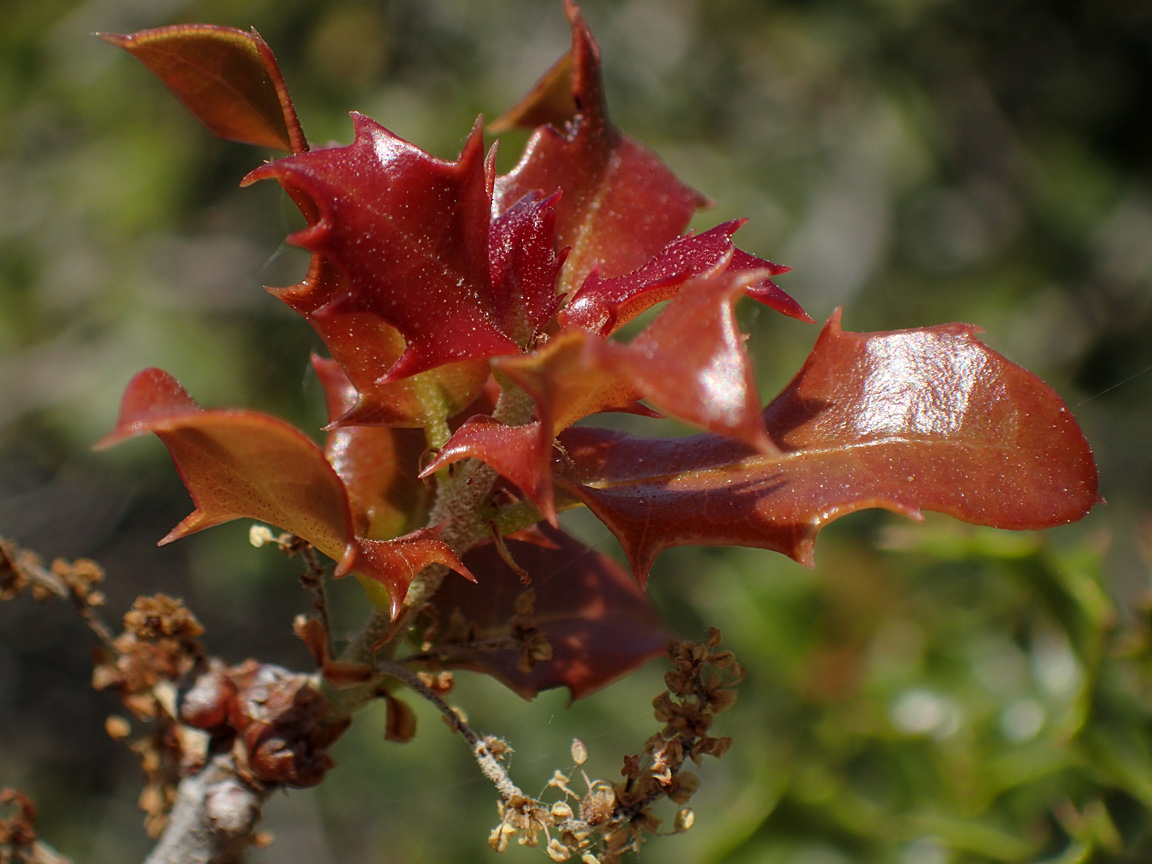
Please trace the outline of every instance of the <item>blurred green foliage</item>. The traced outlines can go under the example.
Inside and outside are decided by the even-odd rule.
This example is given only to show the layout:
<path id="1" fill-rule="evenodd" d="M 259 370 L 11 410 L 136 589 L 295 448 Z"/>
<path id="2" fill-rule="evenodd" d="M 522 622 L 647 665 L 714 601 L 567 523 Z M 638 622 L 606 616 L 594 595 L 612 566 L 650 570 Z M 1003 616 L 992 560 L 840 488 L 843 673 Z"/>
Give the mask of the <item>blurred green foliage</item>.
<path id="1" fill-rule="evenodd" d="M 750 216 L 738 239 L 747 250 L 796 267 L 781 283 L 819 320 L 843 304 L 848 329 L 888 329 L 962 319 L 985 326 L 989 343 L 1047 379 L 1075 410 L 1096 450 L 1108 503 L 1081 524 L 1042 535 L 996 533 L 934 518 L 917 527 L 883 514 L 857 514 L 823 533 L 814 572 L 756 550 L 674 549 L 659 558 L 650 590 L 677 633 L 693 638 L 715 624 L 750 672 L 737 706 L 720 720 L 736 743 L 723 762 L 703 768 L 695 826 L 686 836 L 652 842 L 647 861 L 913 864 L 1003 862 L 1142 862 L 1152 859 L 1152 662 L 1148 628 L 1152 399 L 1152 7 L 1139 0 L 588 0 L 582 6 L 604 50 L 609 101 L 616 123 L 657 150 L 683 178 L 718 202 L 697 224 Z M 213 140 L 133 61 L 90 36 L 190 20 L 258 28 L 277 53 L 310 138 L 348 141 L 353 107 L 438 155 L 454 156 L 478 111 L 492 118 L 514 101 L 568 44 L 559 0 L 156 0 L 18 0 L 0 5 L 0 532 L 47 554 L 95 556 L 110 569 L 109 610 L 118 615 L 138 592 L 183 593 L 208 626 L 211 651 L 303 666 L 307 661 L 288 624 L 309 601 L 294 585 L 295 566 L 246 546 L 243 526 L 227 527 L 158 551 L 152 544 L 186 513 L 187 499 L 158 444 L 92 457 L 86 447 L 111 427 L 121 388 L 134 371 L 154 364 L 175 373 L 204 404 L 257 406 L 315 430 L 320 424 L 319 394 L 304 370 L 316 337 L 259 287 L 299 280 L 305 259 L 280 243 L 298 216 L 270 183 L 240 191 L 237 181 L 265 155 Z M 140 779 L 129 755 L 103 738 L 102 717 L 115 706 L 87 689 L 88 638 L 66 610 L 0 607 L 0 784 L 24 787 L 41 803 L 44 836 L 84 862 L 140 858 L 147 847 L 133 803 Z M 262 858 L 277 861 L 496 861 L 484 841 L 495 818 L 494 795 L 432 712 L 418 706 L 422 733 L 406 747 L 382 741 L 383 718 L 364 717 L 337 749 L 340 767 L 320 788 L 274 799 L 266 818 L 278 841 Z M 573 734 L 590 744 L 589 773 L 610 778 L 653 729 L 648 702 L 661 689 L 659 663 L 570 708 L 557 692 L 525 705 L 491 681 L 462 678 L 456 697 L 482 732 L 504 735 L 517 750 L 513 774 L 529 790 L 566 765 Z M 766 398 L 789 379 L 810 347 L 816 330 L 743 309 Z M 343 627 L 364 614 L 356 591 L 336 592 Z M 605 531 L 577 519 L 573 530 L 611 550 Z M 522 139 L 508 138 L 499 155 L 507 168 Z M 542 860 L 539 850 L 513 849 L 508 860 Z"/>

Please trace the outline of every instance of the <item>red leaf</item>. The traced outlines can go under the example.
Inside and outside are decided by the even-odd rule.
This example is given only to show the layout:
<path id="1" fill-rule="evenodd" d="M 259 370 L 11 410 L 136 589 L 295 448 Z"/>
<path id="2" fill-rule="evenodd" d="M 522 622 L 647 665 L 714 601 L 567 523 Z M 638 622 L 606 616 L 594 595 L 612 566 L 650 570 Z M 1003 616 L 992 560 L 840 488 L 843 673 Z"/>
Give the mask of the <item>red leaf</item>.
<path id="1" fill-rule="evenodd" d="M 558 317 L 563 327 L 579 327 L 606 337 L 653 305 L 674 296 L 685 282 L 712 269 L 730 252 L 733 257 L 728 269 L 733 273 L 762 271 L 770 275 L 778 275 L 791 269 L 755 257 L 735 248 L 731 242 L 732 235 L 747 220 L 732 220 L 698 235 L 687 235 L 673 240 L 651 260 L 628 274 L 611 279 L 602 279 L 597 268 L 592 270 Z M 767 277 L 745 289 L 748 295 L 786 315 L 809 322 L 810 318 L 796 302 Z"/>
<path id="2" fill-rule="evenodd" d="M 248 32 L 213 25 L 183 24 L 142 31 L 129 35 L 99 34 L 101 38 L 128 51 L 148 68 L 208 130 L 219 137 L 243 143 L 303 153 L 308 147 L 279 69 L 271 50 L 255 30 Z"/>
<path id="3" fill-rule="evenodd" d="M 440 564 L 455 571 L 470 581 L 476 580 L 447 544 L 431 529 L 419 529 L 401 537 L 385 541 L 356 538 L 349 543 L 335 573 L 339 577 L 356 571 L 375 580 L 387 589 L 391 614 L 394 620 L 401 609 L 410 584 L 419 572 L 431 564 Z"/>
<path id="4" fill-rule="evenodd" d="M 518 487 L 552 524 L 557 524 L 551 473 L 553 443 L 557 433 L 583 417 L 603 411 L 622 411 L 654 415 L 636 402 L 639 392 L 605 360 L 600 339 L 581 330 L 562 334 L 531 354 L 500 358 L 493 362 L 496 368 L 528 393 L 536 403 L 538 421 L 511 428 L 487 417 L 476 417 L 463 424 L 425 469 L 422 476 L 427 476 L 454 462 L 471 457 L 485 461 Z"/>
<path id="5" fill-rule="evenodd" d="M 291 425 L 267 415 L 244 410 L 206 410 L 199 407 L 167 372 L 150 368 L 136 375 L 126 388 L 116 429 L 95 446 L 101 449 L 145 432 L 154 432 L 167 447 L 197 508 L 160 542 L 166 543 L 194 532 L 238 518 L 249 518 L 276 525 L 307 541 L 338 563 L 337 576 L 356 571 L 388 589 L 387 602 L 395 615 L 416 572 L 430 564 L 442 564 L 470 576 L 451 550 L 434 532 L 424 528 L 393 540 L 375 540 L 356 535 L 347 489 L 318 446 Z"/>
<path id="6" fill-rule="evenodd" d="M 467 458 L 476 458 L 488 464 L 502 476 L 518 486 L 527 499 L 535 505 L 549 522 L 555 524 L 556 516 L 550 467 L 553 436 L 542 434 L 540 422 L 510 427 L 488 416 L 475 416 L 468 419 L 453 435 L 421 473 L 420 477 L 428 477 L 447 466 Z"/>
<path id="7" fill-rule="evenodd" d="M 554 252 L 555 213 L 553 208 L 559 197 L 558 193 L 541 200 L 536 193 L 531 193 L 493 219 L 489 243 L 491 281 L 495 294 L 495 301 L 503 331 L 512 335 L 518 345 L 525 348 L 554 316 L 562 299 L 556 292 L 556 281 L 565 256 Z"/>
<path id="8" fill-rule="evenodd" d="M 534 121 L 545 117 L 550 124 L 536 130 L 519 164 L 496 184 L 496 209 L 501 212 L 530 192 L 548 195 L 559 189 L 563 194 L 556 206 L 557 246 L 571 248 L 561 276 L 561 293 L 570 293 L 597 264 L 608 278 L 636 269 L 684 231 L 694 211 L 708 203 L 705 198 L 682 184 L 655 154 L 621 133 L 609 123 L 602 91 L 599 50 L 575 4 L 568 1 L 566 8 L 572 29 L 572 47 L 567 59 L 562 59 L 512 113 L 518 119 Z M 564 79 L 568 80 L 571 97 L 567 105 L 558 96 Z M 560 129 L 561 120 L 569 121 Z"/>
<path id="9" fill-rule="evenodd" d="M 354 113 L 355 140 L 352 145 L 313 151 L 275 161 L 248 174 L 245 184 L 272 177 L 278 180 L 306 216 L 308 227 L 288 237 L 289 241 L 315 253 L 308 278 L 298 286 L 276 292 L 286 302 L 306 316 L 341 363 L 358 353 L 363 359 L 347 371 L 359 390 L 361 377 L 372 374 L 378 384 L 392 381 L 448 363 L 517 352 L 519 347 L 499 329 L 488 263 L 489 225 L 491 206 L 491 166 L 485 164 L 481 132 L 477 125 L 457 162 L 440 161 L 397 137 L 370 119 Z M 378 368 L 388 352 L 374 344 L 371 330 L 384 324 L 397 328 L 406 341 L 404 352 L 389 367 Z"/>
<path id="10" fill-rule="evenodd" d="M 545 689 L 564 686 L 578 699 L 625 675 L 666 650 L 668 636 L 645 594 L 617 563 L 559 531 L 545 528 L 546 537 L 554 543 L 552 548 L 508 539 L 507 544 L 516 562 L 531 574 L 535 600 L 530 622 L 546 638 L 552 649 L 551 659 L 537 661 L 527 673 L 520 668 L 520 656 L 515 650 L 479 651 L 447 642 L 436 646 L 450 655 L 451 665 L 493 675 L 526 699 Z M 441 621 L 448 622 L 456 611 L 477 630 L 478 638 L 499 638 L 509 635 L 509 623 L 516 614 L 516 599 L 525 589 L 491 544 L 469 551 L 464 560 L 479 579 L 475 586 L 458 579 L 445 582 L 432 601 Z"/>
<path id="11" fill-rule="evenodd" d="M 762 271 L 731 272 L 732 249 L 709 271 L 687 281 L 661 314 L 628 345 L 599 342 L 600 363 L 618 374 L 643 397 L 668 414 L 712 432 L 736 438 L 764 452 L 776 451 L 765 433 L 759 413 L 759 399 L 744 343 L 746 337 L 738 329 L 732 307 L 748 286 L 757 282 Z"/>
<path id="12" fill-rule="evenodd" d="M 620 539 L 642 584 L 657 552 L 670 546 L 688 544 L 740 545 L 773 549 L 810 564 L 815 536 L 826 523 L 862 508 L 881 507 L 919 519 L 921 509 L 940 511 L 969 522 L 1013 529 L 1039 529 L 1080 519 L 1097 501 L 1097 476 L 1090 449 L 1069 410 L 1047 384 L 977 341 L 972 326 L 957 324 L 889 333 L 855 334 L 841 331 L 838 312 L 829 322 L 800 373 L 763 412 L 769 435 L 783 452 L 778 455 L 756 453 L 740 443 L 708 434 L 678 439 L 645 439 L 606 430 L 571 428 L 560 437 L 570 460 L 566 483 Z"/>
<path id="13" fill-rule="evenodd" d="M 101 449 L 145 432 L 154 432 L 166 445 L 197 508 L 160 542 L 166 543 L 205 528 L 238 518 L 250 518 L 274 524 L 308 541 L 334 560 L 340 560 L 350 537 L 350 511 L 345 488 L 317 445 L 292 426 L 271 416 L 244 410 L 203 410 L 165 371 L 150 368 L 136 375 L 126 389 L 115 431 L 95 445 Z"/>

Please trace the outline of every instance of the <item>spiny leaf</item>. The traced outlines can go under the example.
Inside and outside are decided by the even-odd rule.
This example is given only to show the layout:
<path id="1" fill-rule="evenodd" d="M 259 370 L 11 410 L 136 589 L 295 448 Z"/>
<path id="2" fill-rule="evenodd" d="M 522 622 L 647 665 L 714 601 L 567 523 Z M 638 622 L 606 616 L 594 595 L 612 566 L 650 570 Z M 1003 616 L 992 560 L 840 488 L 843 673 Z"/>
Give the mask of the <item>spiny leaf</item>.
<path id="1" fill-rule="evenodd" d="M 522 623 L 543 635 L 551 649 L 551 658 L 537 661 L 527 672 L 522 668 L 520 655 L 516 650 L 482 651 L 447 642 L 434 646 L 449 656 L 449 665 L 491 674 L 527 699 L 543 690 L 566 685 L 574 698 L 581 698 L 626 674 L 666 650 L 668 636 L 650 602 L 626 571 L 606 556 L 587 547 L 562 532 L 542 526 L 548 547 L 509 539 L 506 544 L 515 561 L 532 575 L 533 609 Z M 478 576 L 475 586 L 458 579 L 445 582 L 432 601 L 441 622 L 449 622 L 457 613 L 479 639 L 507 637 L 525 587 L 489 543 L 466 554 L 465 563 Z"/>
<path id="2" fill-rule="evenodd" d="M 641 583 L 660 549 L 683 544 L 740 545 L 773 549 L 810 565 L 815 536 L 826 523 L 859 509 L 881 507 L 918 519 L 921 509 L 937 510 L 973 523 L 1016 529 L 1038 529 L 1081 519 L 1098 499 L 1096 470 L 1089 447 L 1066 406 L 1045 383 L 977 341 L 975 328 L 957 324 L 888 333 L 858 334 L 843 332 L 837 312 L 826 326 L 800 373 L 763 412 L 768 434 L 783 453 L 760 454 L 735 441 L 708 434 L 678 439 L 646 439 L 607 430 L 572 428 L 560 436 L 567 455 L 564 482 L 621 540 Z"/>
<path id="3" fill-rule="evenodd" d="M 480 128 L 476 126 L 457 162 L 441 161 L 411 145 L 368 118 L 354 113 L 355 143 L 287 157 L 258 168 L 243 183 L 276 178 L 301 209 L 309 225 L 287 239 L 315 254 L 308 279 L 296 287 L 273 292 L 307 317 L 340 362 L 360 351 L 374 366 L 385 355 L 362 339 L 377 321 L 397 328 L 407 344 L 402 354 L 387 368 L 347 370 L 355 385 L 365 373 L 383 384 L 448 363 L 517 352 L 520 348 L 499 328 L 490 277 L 488 255 L 492 168 L 485 162 Z M 359 326 L 349 335 L 349 316 L 355 316 Z"/>
<path id="4" fill-rule="evenodd" d="M 238 410 L 206 410 L 199 407 L 170 375 L 155 368 L 138 373 L 127 386 L 115 430 L 95 446 L 102 449 L 146 432 L 154 432 L 167 447 L 194 502 L 196 509 L 160 542 L 165 543 L 236 518 L 250 518 L 278 526 L 307 541 L 339 564 L 337 575 L 356 572 L 386 587 L 389 595 L 383 600 L 395 614 L 415 573 L 431 564 L 442 564 L 471 577 L 452 551 L 432 530 L 421 529 L 391 540 L 370 539 L 357 533 L 347 489 L 318 446 L 290 424 L 257 412 Z M 357 513 L 369 513 L 368 508 L 357 505 Z"/>
<path id="5" fill-rule="evenodd" d="M 520 346 L 525 348 L 553 317 L 563 299 L 556 293 L 556 280 L 566 253 L 554 253 L 555 213 L 553 208 L 560 195 L 556 193 L 542 200 L 537 193 L 530 193 L 493 219 L 489 243 L 490 271 L 496 306 L 504 332 L 511 334 Z"/>
<path id="6" fill-rule="evenodd" d="M 551 472 L 553 441 L 558 433 L 583 417 L 602 411 L 642 411 L 635 401 L 642 396 L 670 415 L 710 431 L 733 437 L 767 453 L 775 450 L 765 433 L 749 361 L 731 307 L 761 272 L 732 273 L 728 268 L 734 254 L 731 246 L 710 271 L 686 281 L 665 310 L 630 345 L 615 344 L 580 329 L 564 333 L 538 351 L 495 361 L 496 368 L 523 388 L 536 401 L 538 422 L 510 428 L 488 418 L 475 418 L 462 426 L 425 470 L 425 475 L 467 457 L 482 459 L 515 484 L 553 525 L 556 519 Z"/>
<path id="7" fill-rule="evenodd" d="M 227 140 L 301 153 L 309 149 L 272 51 L 256 31 L 246 32 L 226 27 L 198 24 L 182 24 L 141 31 L 130 35 L 98 34 L 102 39 L 129 52 L 148 68 L 210 132 Z"/>
<path id="8" fill-rule="evenodd" d="M 540 127 L 533 135 L 519 164 L 496 183 L 496 206 L 500 212 L 531 192 L 549 195 L 559 188 L 563 194 L 556 206 L 557 248 L 571 247 L 560 280 L 561 293 L 570 294 L 596 265 L 609 278 L 638 268 L 685 229 L 694 211 L 707 203 L 707 199 L 682 184 L 655 154 L 621 133 L 609 122 L 602 90 L 599 49 L 574 3 L 565 3 L 572 30 L 572 47 L 567 60 L 562 59 L 513 113 L 529 123 L 545 117 L 551 125 Z M 557 95 L 564 79 L 568 80 L 571 96 L 567 105 Z"/>
<path id="9" fill-rule="evenodd" d="M 308 541 L 330 557 L 339 560 L 349 539 L 350 513 L 345 488 L 317 445 L 288 423 L 260 413 L 241 410 L 205 410 L 199 407 L 170 375 L 156 368 L 137 373 L 126 389 L 115 431 L 95 445 L 101 450 L 130 437 L 154 431 L 168 449 L 197 508 L 160 542 L 166 543 L 202 529 L 238 518 L 251 518 L 279 526 Z"/>
<path id="10" fill-rule="evenodd" d="M 747 220 L 732 220 L 698 235 L 694 234 L 676 238 L 648 262 L 630 273 L 611 279 L 601 279 L 598 269 L 593 269 L 558 317 L 564 328 L 579 327 L 606 337 L 650 307 L 675 295 L 685 282 L 714 268 L 725 255 L 731 254 L 732 260 L 728 268 L 732 273 L 760 271 L 772 276 L 788 272 L 790 268 L 759 259 L 735 248 L 731 241 L 732 234 Z M 808 322 L 812 320 L 795 301 L 767 277 L 745 288 L 748 295 L 784 314 Z"/>
<path id="11" fill-rule="evenodd" d="M 439 564 L 455 571 L 470 581 L 475 581 L 475 577 L 433 529 L 419 529 L 401 537 L 385 541 L 356 538 L 349 543 L 336 571 L 337 577 L 357 572 L 375 580 L 387 589 L 390 612 L 394 620 L 399 613 L 411 582 L 428 565 Z"/>

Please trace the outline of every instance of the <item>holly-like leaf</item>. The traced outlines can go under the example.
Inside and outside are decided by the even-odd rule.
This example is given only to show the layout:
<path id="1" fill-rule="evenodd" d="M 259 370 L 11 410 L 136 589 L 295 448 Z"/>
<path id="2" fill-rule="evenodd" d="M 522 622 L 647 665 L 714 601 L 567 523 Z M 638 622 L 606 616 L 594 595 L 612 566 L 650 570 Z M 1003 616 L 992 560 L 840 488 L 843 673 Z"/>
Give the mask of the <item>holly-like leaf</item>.
<path id="1" fill-rule="evenodd" d="M 456 162 L 442 161 L 407 143 L 367 117 L 354 113 L 355 139 L 352 145 L 313 151 L 274 161 L 250 173 L 243 184 L 274 177 L 299 206 L 309 225 L 287 240 L 314 253 L 309 278 L 294 288 L 273 292 L 307 317 L 340 363 L 352 355 L 377 363 L 388 354 L 370 343 L 373 327 L 382 323 L 396 328 L 405 339 L 405 349 L 389 367 L 370 369 L 378 384 L 393 381 L 448 363 L 517 352 L 520 348 L 500 329 L 490 278 L 488 253 L 492 168 L 484 158 L 481 132 L 477 125 Z M 363 359 L 347 372 L 359 390 L 366 363 Z"/>
<path id="2" fill-rule="evenodd" d="M 643 397 L 671 416 L 744 442 L 763 452 L 776 452 L 765 433 L 750 364 L 732 309 L 734 302 L 763 275 L 761 271 L 731 272 L 731 246 L 710 271 L 686 281 L 664 311 L 629 345 L 616 344 L 580 329 L 565 332 L 534 353 L 495 360 L 496 368 L 519 385 L 536 401 L 537 422 L 511 428 L 488 418 L 474 418 L 458 430 L 425 471 L 425 476 L 447 465 L 468 457 L 482 459 L 519 487 L 553 525 L 557 518 L 550 470 L 555 436 L 580 418 L 602 411 L 638 410 L 636 399 Z"/>
<path id="3" fill-rule="evenodd" d="M 515 561 L 531 574 L 534 599 L 530 615 L 517 616 L 517 600 L 526 589 L 490 543 L 466 554 L 465 563 L 478 576 L 476 585 L 457 580 L 446 581 L 432 600 L 440 621 L 462 620 L 477 639 L 498 639 L 510 637 L 509 621 L 519 622 L 545 638 L 552 654 L 524 670 L 523 655 L 514 649 L 483 651 L 465 644 L 441 643 L 434 646 L 448 655 L 450 665 L 493 675 L 526 699 L 545 689 L 564 686 L 578 699 L 625 675 L 666 650 L 668 635 L 649 601 L 626 571 L 606 556 L 587 547 L 559 531 L 541 526 L 550 545 L 545 546 L 508 539 L 506 544 Z"/>
<path id="4" fill-rule="evenodd" d="M 273 53 L 255 29 L 249 32 L 214 25 L 181 24 L 142 31 L 127 35 L 99 34 L 102 39 L 128 51 L 148 68 L 210 132 L 227 140 L 301 153 L 309 149 Z"/>
<path id="5" fill-rule="evenodd" d="M 607 430 L 572 428 L 560 436 L 567 456 L 564 482 L 622 541 L 638 578 L 643 583 L 658 551 L 684 544 L 739 545 L 772 549 L 810 565 L 815 536 L 826 523 L 859 509 L 881 507 L 918 519 L 922 509 L 941 511 L 968 522 L 1012 529 L 1038 529 L 1078 520 L 1097 502 L 1097 474 L 1089 447 L 1067 407 L 1045 383 L 976 340 L 976 328 L 957 324 L 888 333 L 858 334 L 843 332 L 837 312 L 826 326 L 804 366 L 789 386 L 762 412 L 769 435 L 782 453 L 758 453 L 735 441 L 708 434 L 678 439 L 647 439 Z"/>
<path id="6" fill-rule="evenodd" d="M 99 450 L 145 432 L 154 432 L 168 449 L 197 508 L 160 542 L 166 543 L 211 526 L 238 518 L 251 518 L 279 526 L 308 541 L 330 557 L 340 561 L 349 538 L 350 510 L 343 484 L 315 443 L 289 424 L 258 412 L 239 410 L 206 410 L 199 407 L 170 375 L 158 369 L 148 369 L 136 375 L 126 388 L 115 430 L 95 445 Z"/>
<path id="7" fill-rule="evenodd" d="M 412 580 L 426 567 L 436 563 L 453 570 L 474 583 L 475 578 L 447 544 L 443 542 L 434 529 L 418 529 L 402 537 L 386 541 L 357 538 L 350 543 L 335 573 L 336 577 L 356 573 L 371 577 L 387 589 L 389 610 L 394 620 L 398 616 Z"/>
<path id="8" fill-rule="evenodd" d="M 543 199 L 532 192 L 492 220 L 489 245 L 491 279 L 498 315 L 504 332 L 510 334 L 521 347 L 528 347 L 532 340 L 554 316 L 562 300 L 556 291 L 556 281 L 566 253 L 557 255 L 554 250 L 555 214 L 553 207 L 560 197 L 558 193 Z"/>
<path id="9" fill-rule="evenodd" d="M 196 509 L 160 542 L 164 544 L 211 526 L 243 517 L 273 524 L 305 540 L 338 563 L 337 576 L 356 572 L 386 587 L 387 598 L 378 598 L 396 614 L 414 574 L 429 564 L 442 564 L 471 577 L 449 547 L 431 530 L 421 529 L 391 540 L 373 540 L 356 533 L 353 509 L 343 482 L 314 441 L 284 421 L 256 412 L 241 410 L 206 410 L 197 405 L 170 375 L 156 368 L 137 373 L 126 388 L 115 430 L 95 445 L 99 450 L 144 433 L 154 432 L 168 448 Z"/>
<path id="10" fill-rule="evenodd" d="M 618 131 L 609 121 L 602 90 L 599 49 L 574 2 L 564 4 L 572 27 L 572 46 L 566 60 L 562 59 L 510 114 L 521 121 L 533 122 L 546 117 L 549 124 L 535 131 L 518 166 L 496 181 L 496 209 L 503 212 L 528 193 L 550 194 L 559 189 L 563 194 L 556 206 L 557 248 L 571 247 L 560 278 L 561 294 L 570 294 L 596 265 L 605 277 L 614 277 L 640 267 L 683 231 L 695 210 L 709 201 L 681 183 L 654 153 Z M 566 103 L 559 95 L 566 79 L 572 97 Z"/>
<path id="11" fill-rule="evenodd" d="M 748 295 L 781 313 L 808 322 L 812 320 L 789 295 L 773 283 L 769 277 L 788 272 L 791 268 L 765 261 L 735 248 L 731 241 L 732 234 L 747 220 L 731 220 L 701 234 L 686 235 L 672 241 L 652 259 L 632 272 L 612 279 L 602 279 L 598 269 L 593 269 L 558 317 L 564 328 L 579 327 L 606 337 L 655 304 L 675 296 L 686 281 L 714 269 L 727 254 L 732 256 L 728 269 L 733 273 L 760 271 L 768 275 L 745 288 Z"/>
<path id="12" fill-rule="evenodd" d="M 737 327 L 733 307 L 749 285 L 760 282 L 764 271 L 734 272 L 729 267 L 734 252 L 730 249 L 711 270 L 687 281 L 661 314 L 627 346 L 611 342 L 598 342 L 601 367 L 613 369 L 641 395 L 665 413 L 712 432 L 736 438 L 760 450 L 774 452 L 759 415 L 759 400 L 743 335 Z"/>

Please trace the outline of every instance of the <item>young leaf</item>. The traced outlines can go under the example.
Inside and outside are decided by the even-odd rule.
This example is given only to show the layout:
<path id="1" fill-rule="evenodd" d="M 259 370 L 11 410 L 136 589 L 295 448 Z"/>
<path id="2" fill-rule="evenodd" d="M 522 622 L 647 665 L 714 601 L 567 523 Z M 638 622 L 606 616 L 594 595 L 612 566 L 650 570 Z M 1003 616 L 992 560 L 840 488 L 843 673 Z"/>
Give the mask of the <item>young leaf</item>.
<path id="1" fill-rule="evenodd" d="M 711 270 L 728 254 L 733 255 L 728 270 L 733 273 L 760 271 L 772 276 L 788 272 L 790 268 L 759 259 L 735 248 L 731 241 L 732 234 L 747 220 L 731 220 L 699 235 L 691 234 L 675 239 L 649 261 L 630 273 L 611 279 L 601 279 L 598 269 L 593 269 L 559 315 L 560 324 L 565 328 L 578 327 L 606 337 L 655 304 L 675 296 L 686 281 Z M 812 320 L 795 301 L 767 277 L 746 287 L 748 295 L 781 313 L 808 322 Z"/>
<path id="2" fill-rule="evenodd" d="M 612 560 L 559 531 L 541 526 L 548 546 L 508 539 L 506 544 L 515 561 L 532 575 L 533 610 L 524 623 L 545 637 L 552 653 L 524 672 L 517 650 L 481 651 L 464 644 L 440 643 L 435 647 L 447 653 L 451 665 L 493 675 L 526 699 L 545 689 L 564 686 L 578 699 L 625 675 L 666 650 L 668 636 L 650 602 L 631 577 Z M 478 638 L 508 638 L 509 622 L 517 618 L 517 600 L 526 589 L 490 543 L 469 552 L 464 561 L 477 576 L 476 585 L 455 579 L 445 582 L 432 600 L 440 621 L 448 622 L 458 613 Z"/>
<path id="3" fill-rule="evenodd" d="M 246 32 L 226 27 L 198 24 L 182 24 L 141 31 L 130 35 L 98 34 L 101 38 L 128 51 L 148 68 L 210 132 L 227 140 L 301 153 L 309 149 L 272 51 L 256 31 Z"/>
<path id="4" fill-rule="evenodd" d="M 208 411 L 199 407 L 167 372 L 150 368 L 136 375 L 127 386 L 115 430 L 95 445 L 99 450 L 145 432 L 154 432 L 167 447 L 197 508 L 160 542 L 166 543 L 211 526 L 244 516 L 277 525 L 310 542 L 328 556 L 340 560 L 347 542 L 350 513 L 344 486 L 314 442 L 286 422 L 255 412 L 239 410 Z"/>
<path id="5" fill-rule="evenodd" d="M 388 589 L 387 603 L 395 615 L 414 574 L 428 564 L 443 564 L 466 576 L 470 575 L 445 543 L 426 528 L 392 540 L 373 540 L 357 534 L 346 488 L 317 445 L 288 423 L 257 412 L 238 410 L 206 410 L 199 407 L 169 374 L 155 368 L 138 373 L 127 386 L 115 430 L 95 445 L 99 450 L 140 434 L 154 432 L 167 447 L 194 502 L 196 509 L 160 542 L 167 543 L 203 529 L 238 518 L 249 518 L 278 526 L 308 542 L 339 563 L 337 576 L 357 571 Z"/>
<path id="6" fill-rule="evenodd" d="M 519 352 L 519 346 L 500 330 L 490 277 L 488 253 L 491 200 L 491 166 L 485 162 L 481 132 L 477 125 L 456 162 L 441 161 L 411 145 L 368 118 L 354 113 L 355 143 L 283 158 L 250 172 L 244 184 L 274 177 L 299 206 L 309 225 L 287 239 L 313 253 L 313 264 L 306 282 L 276 294 L 307 317 L 337 358 L 358 352 L 382 352 L 370 343 L 373 322 L 394 326 L 404 338 L 407 347 L 390 367 L 373 370 L 377 383 L 391 382 L 451 362 Z M 359 326 L 349 335 L 347 324 L 349 315 L 357 316 Z M 349 375 L 359 388 L 358 373 L 350 368 Z"/>
<path id="7" fill-rule="evenodd" d="M 642 584 L 658 551 L 682 544 L 742 545 L 776 550 L 810 565 L 815 536 L 826 523 L 859 509 L 881 507 L 918 519 L 922 509 L 941 511 L 968 522 L 1012 529 L 1038 529 L 1081 519 L 1097 500 L 1097 474 L 1089 447 L 1067 407 L 1044 382 L 977 341 L 975 328 L 957 324 L 886 333 L 858 334 L 842 332 L 838 311 L 825 327 L 803 369 L 763 413 L 768 433 L 782 453 L 758 453 L 735 441 L 708 434 L 678 439 L 646 439 L 607 430 L 572 428 L 559 437 L 568 457 L 562 469 L 565 484 L 619 537 Z"/>
<path id="8" fill-rule="evenodd" d="M 608 278 L 637 269 L 685 229 L 694 211 L 709 201 L 681 183 L 655 154 L 619 132 L 608 120 L 601 82 L 599 49 L 574 3 L 565 4 L 572 30 L 572 49 L 509 115 L 529 123 L 545 117 L 550 124 L 535 131 L 519 164 L 496 182 L 496 210 L 502 212 L 531 192 L 549 195 L 558 189 L 564 193 L 556 206 L 557 247 L 571 247 L 560 278 L 561 293 L 570 294 L 596 265 Z M 571 96 L 566 105 L 557 95 L 567 77 Z"/>

